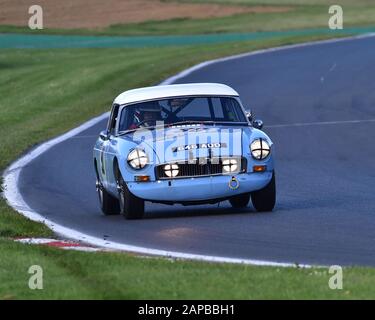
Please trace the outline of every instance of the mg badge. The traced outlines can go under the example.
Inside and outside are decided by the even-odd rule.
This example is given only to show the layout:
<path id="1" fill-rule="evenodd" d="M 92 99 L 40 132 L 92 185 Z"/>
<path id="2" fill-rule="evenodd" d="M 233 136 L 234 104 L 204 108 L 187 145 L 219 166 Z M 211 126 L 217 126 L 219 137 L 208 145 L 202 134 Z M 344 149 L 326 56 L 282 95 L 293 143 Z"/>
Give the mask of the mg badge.
<path id="1" fill-rule="evenodd" d="M 233 176 L 230 180 L 228 186 L 229 184 L 229 188 L 233 190 L 234 190 L 238 189 L 240 184 L 236 177 Z"/>

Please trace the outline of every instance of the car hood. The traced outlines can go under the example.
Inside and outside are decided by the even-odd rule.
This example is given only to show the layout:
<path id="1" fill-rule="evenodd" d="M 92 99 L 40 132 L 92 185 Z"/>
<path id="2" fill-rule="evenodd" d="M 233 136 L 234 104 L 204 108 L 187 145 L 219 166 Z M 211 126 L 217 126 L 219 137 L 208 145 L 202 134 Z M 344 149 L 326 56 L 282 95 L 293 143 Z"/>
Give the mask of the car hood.
<path id="1" fill-rule="evenodd" d="M 137 131 L 131 134 L 121 137 L 123 141 L 127 141 L 126 146 L 122 153 L 124 155 L 134 148 L 140 148 L 146 151 L 152 163 L 163 163 L 185 161 L 201 158 L 207 158 L 231 156 L 240 156 L 249 154 L 249 145 L 255 138 L 260 137 L 267 139 L 271 145 L 272 142 L 264 132 L 251 127 L 227 126 L 190 126 L 182 128 L 178 127 L 158 130 Z"/>

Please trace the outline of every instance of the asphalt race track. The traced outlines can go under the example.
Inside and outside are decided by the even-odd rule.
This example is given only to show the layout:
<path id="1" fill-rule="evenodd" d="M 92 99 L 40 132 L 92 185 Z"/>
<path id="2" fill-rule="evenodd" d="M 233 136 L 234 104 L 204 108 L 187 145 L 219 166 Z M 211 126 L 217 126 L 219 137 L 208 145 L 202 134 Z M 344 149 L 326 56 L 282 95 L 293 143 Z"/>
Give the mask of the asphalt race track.
<path id="1" fill-rule="evenodd" d="M 375 265 L 375 37 L 289 49 L 240 58 L 210 65 L 194 72 L 177 82 L 220 82 L 232 86 L 241 94 L 243 103 L 254 110 L 257 118 L 264 120 L 265 130 L 276 144 L 276 157 L 278 197 L 276 211 L 269 213 L 256 213 L 251 205 L 245 210 L 239 211 L 230 208 L 229 204 L 185 207 L 147 204 L 145 220 L 127 221 L 120 216 L 105 217 L 101 214 L 96 193 L 92 156 L 92 148 L 97 135 L 105 126 L 104 121 L 77 136 L 57 145 L 33 161 L 20 173 L 19 186 L 23 198 L 30 207 L 52 221 L 87 234 L 117 242 L 157 249 L 216 256 L 314 264 Z"/>

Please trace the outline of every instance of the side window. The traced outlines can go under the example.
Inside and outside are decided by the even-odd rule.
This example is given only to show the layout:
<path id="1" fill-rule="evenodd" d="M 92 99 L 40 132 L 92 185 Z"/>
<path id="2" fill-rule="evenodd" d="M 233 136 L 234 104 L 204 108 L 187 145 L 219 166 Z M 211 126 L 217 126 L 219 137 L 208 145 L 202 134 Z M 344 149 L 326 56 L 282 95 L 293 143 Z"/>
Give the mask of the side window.
<path id="1" fill-rule="evenodd" d="M 119 122 L 118 130 L 119 132 L 134 128 L 137 128 L 133 125 L 135 125 L 141 121 L 140 119 L 140 115 L 136 110 L 136 105 L 132 105 L 134 106 L 128 106 L 122 109 L 121 114 L 119 114 L 120 121 Z"/>
<path id="2" fill-rule="evenodd" d="M 118 117 L 119 105 L 115 104 L 116 105 L 113 105 L 110 117 L 108 122 L 107 129 L 111 134 L 114 134 L 115 129 L 116 125 L 117 117 Z"/>
<path id="3" fill-rule="evenodd" d="M 244 115 L 240 106 L 236 100 L 232 98 L 221 98 L 222 106 L 223 106 L 223 110 L 225 114 L 225 118 L 231 121 L 237 121 L 246 122 L 246 119 Z"/>

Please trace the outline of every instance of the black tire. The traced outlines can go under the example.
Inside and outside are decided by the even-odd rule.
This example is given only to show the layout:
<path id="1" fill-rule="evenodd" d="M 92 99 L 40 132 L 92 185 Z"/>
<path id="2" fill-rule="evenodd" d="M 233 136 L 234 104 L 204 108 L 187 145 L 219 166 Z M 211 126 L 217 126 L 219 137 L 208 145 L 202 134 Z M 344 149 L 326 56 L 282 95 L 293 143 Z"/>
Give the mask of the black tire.
<path id="1" fill-rule="evenodd" d="M 237 195 L 229 199 L 229 201 L 233 208 L 242 208 L 247 207 L 248 204 L 250 199 L 250 193 L 245 193 L 247 194 L 243 194 Z"/>
<path id="2" fill-rule="evenodd" d="M 99 201 L 101 209 L 104 215 L 108 216 L 111 215 L 116 215 L 120 214 L 120 207 L 118 199 L 117 199 L 111 195 L 106 191 L 102 185 L 99 180 L 97 180 L 96 185 Z"/>
<path id="3" fill-rule="evenodd" d="M 119 196 L 119 202 L 120 212 L 125 219 L 131 220 L 138 219 L 142 219 L 144 214 L 145 208 L 144 200 L 137 197 L 132 194 L 129 190 L 121 175 L 117 167 L 117 174 L 116 172 L 118 188 Z"/>
<path id="4" fill-rule="evenodd" d="M 271 211 L 274 209 L 276 201 L 276 192 L 275 173 L 273 172 L 271 181 L 269 182 L 267 186 L 262 189 L 259 190 L 251 193 L 251 198 L 253 205 L 257 211 L 262 212 Z"/>

